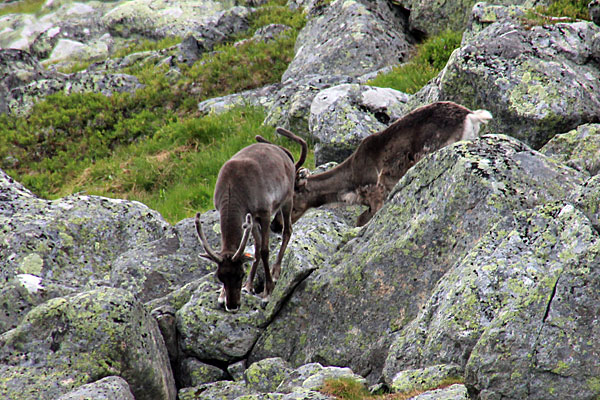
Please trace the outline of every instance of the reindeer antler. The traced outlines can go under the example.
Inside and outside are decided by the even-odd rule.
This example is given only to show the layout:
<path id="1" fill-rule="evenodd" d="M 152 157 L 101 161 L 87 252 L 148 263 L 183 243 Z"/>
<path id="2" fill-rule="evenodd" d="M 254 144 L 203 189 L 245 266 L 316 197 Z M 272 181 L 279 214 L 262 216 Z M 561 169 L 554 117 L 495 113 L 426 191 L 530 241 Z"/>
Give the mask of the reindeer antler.
<path id="1" fill-rule="evenodd" d="M 252 221 L 252 217 L 250 213 L 247 213 L 245 223 L 241 226 L 244 230 L 243 236 L 238 249 L 232 258 L 232 261 L 236 261 L 244 254 L 244 250 L 253 226 Z"/>
<path id="2" fill-rule="evenodd" d="M 224 260 L 222 257 L 212 249 L 207 240 L 202 229 L 202 224 L 200 221 L 200 213 L 196 213 L 195 223 L 197 234 L 203 247 L 206 252 L 206 254 L 200 256 L 207 256 L 215 262 L 220 263 Z"/>

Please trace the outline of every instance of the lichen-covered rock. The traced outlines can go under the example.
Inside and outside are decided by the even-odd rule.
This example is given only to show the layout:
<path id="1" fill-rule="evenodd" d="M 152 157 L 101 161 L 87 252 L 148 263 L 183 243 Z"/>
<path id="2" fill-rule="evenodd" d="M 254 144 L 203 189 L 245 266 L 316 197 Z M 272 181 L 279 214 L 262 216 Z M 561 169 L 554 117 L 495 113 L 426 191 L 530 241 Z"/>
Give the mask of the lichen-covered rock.
<path id="1" fill-rule="evenodd" d="M 180 383 L 182 387 L 193 387 L 212 382 L 214 382 L 226 379 L 226 373 L 221 369 L 212 365 L 204 363 L 192 357 L 182 360 L 179 375 Z"/>
<path id="2" fill-rule="evenodd" d="M 362 384 L 366 384 L 366 380 L 361 376 L 356 374 L 349 368 L 331 367 L 325 367 L 318 363 L 310 363 L 301 366 L 289 373 L 285 380 L 278 386 L 277 391 L 283 393 L 288 393 L 319 390 L 326 379 L 348 378 L 356 381 Z"/>
<path id="3" fill-rule="evenodd" d="M 311 103 L 309 125 L 312 139 L 316 142 L 315 149 L 315 164 L 319 165 L 332 161 L 341 162 L 351 154 L 365 137 L 382 130 L 403 115 L 404 105 L 410 97 L 406 94 L 389 88 L 382 88 L 352 84 L 343 84 L 320 91 Z"/>
<path id="4" fill-rule="evenodd" d="M 409 49 L 408 42 L 398 26 L 399 22 L 394 19 L 394 14 L 387 2 L 381 1 L 363 3 L 355 0 L 336 0 L 325 9 L 322 15 L 310 19 L 300 33 L 296 43 L 296 54 L 282 78 L 282 82 L 292 79 L 297 80 L 310 74 L 325 75 L 345 75 L 356 77 L 388 65 L 394 65 L 405 58 Z"/>
<path id="5" fill-rule="evenodd" d="M 409 29 L 430 36 L 440 33 L 447 29 L 458 31 L 464 30 L 469 20 L 469 14 L 472 8 L 477 2 L 477 0 L 437 1 L 416 0 L 406 0 L 401 3 L 402 7 L 409 11 Z M 527 8 L 531 8 L 539 4 L 546 4 L 548 1 L 540 0 L 496 0 L 494 4 L 511 6 L 522 5 Z"/>
<path id="6" fill-rule="evenodd" d="M 595 64 L 593 50 L 594 38 L 600 36 L 600 27 L 590 22 L 562 23 L 551 25 L 528 27 L 520 23 L 505 20 L 490 25 L 452 54 L 445 69 L 440 73 L 438 99 L 454 101 L 473 109 L 478 108 L 488 109 L 495 117 L 488 127 L 489 131 L 511 135 L 536 148 L 541 148 L 555 133 L 569 131 L 584 123 L 597 122 L 600 118 L 600 72 Z"/>
<path id="7" fill-rule="evenodd" d="M 110 273 L 110 282 L 111 286 L 125 289 L 136 295 L 141 301 L 146 302 L 169 295 L 175 290 L 215 270 L 214 264 L 198 256 L 204 251 L 198 239 L 194 224 L 193 217 L 181 221 L 173 227 L 168 227 L 162 236 L 155 240 L 142 242 L 133 246 L 118 256 L 112 263 Z M 204 223 L 211 224 L 218 222 L 218 213 L 211 211 L 202 215 L 201 219 Z M 216 246 L 219 240 L 213 232 L 207 233 L 212 243 Z"/>
<path id="8" fill-rule="evenodd" d="M 250 106 L 261 107 L 268 111 L 272 107 L 276 100 L 277 94 L 281 87 L 281 84 L 272 84 L 258 89 L 254 89 L 220 97 L 211 98 L 203 101 L 198 104 L 198 111 L 202 114 L 208 114 L 212 113 L 219 114 L 230 110 L 233 108 L 243 106 Z"/>
<path id="9" fill-rule="evenodd" d="M 591 0 L 588 5 L 589 13 L 590 17 L 592 20 L 596 25 L 600 25 L 600 0 Z"/>
<path id="10" fill-rule="evenodd" d="M 64 395 L 60 396 L 57 400 L 83 400 L 87 399 L 94 400 L 135 400 L 127 382 L 123 378 L 111 376 L 104 378 L 92 383 L 84 385 L 77 389 Z"/>
<path id="11" fill-rule="evenodd" d="M 285 380 L 292 371 L 291 366 L 283 359 L 275 357 L 261 360 L 249 366 L 244 373 L 244 378 L 247 385 L 256 391 L 264 393 L 275 392 L 280 384 Z"/>
<path id="12" fill-rule="evenodd" d="M 257 394 L 241 382 L 223 381 L 219 381 L 198 386 L 179 390 L 178 397 L 179 400 L 234 400 L 244 396 L 247 396 Z"/>
<path id="13" fill-rule="evenodd" d="M 600 296 L 597 289 L 600 284 L 600 244 L 598 232 L 592 229 L 586 217 L 571 205 L 558 203 L 523 213 L 496 232 L 491 232 L 479 248 L 488 257 L 474 257 L 466 262 L 477 265 L 468 267 L 483 272 L 480 266 L 486 266 L 482 283 L 494 292 L 486 295 L 488 311 L 480 321 L 484 327 L 470 355 L 466 368 L 466 382 L 481 398 L 576 399 L 596 399 L 600 394 L 600 367 L 597 361 L 600 354 L 600 334 L 597 328 L 597 317 L 600 310 Z M 492 278 L 485 284 L 486 277 Z"/>
<path id="14" fill-rule="evenodd" d="M 503 20 L 510 20 L 517 23 L 518 18 L 522 18 L 526 15 L 527 8 L 521 5 L 510 4 L 506 5 L 491 4 L 486 2 L 478 2 L 473 6 L 466 29 L 463 34 L 462 42 L 465 43 L 481 32 L 485 28 L 493 23 Z"/>
<path id="15" fill-rule="evenodd" d="M 170 36 L 184 37 L 193 32 L 202 32 L 204 24 L 222 15 L 224 11 L 234 6 L 232 1 L 192 0 L 179 1 L 175 3 L 164 0 L 134 0 L 122 2 L 102 17 L 102 22 L 114 36 L 128 37 L 133 34 L 137 34 L 147 38 L 161 39 Z M 245 7 L 237 7 L 241 9 Z"/>
<path id="16" fill-rule="evenodd" d="M 593 176 L 600 172 L 600 124 L 586 124 L 566 133 L 556 135 L 545 145 L 540 150 L 543 154 L 561 163 L 576 169 L 582 172 L 586 172 Z"/>
<path id="17" fill-rule="evenodd" d="M 331 365 L 346 365 L 372 382 L 378 379 L 394 332 L 399 331 L 416 316 L 431 294 L 440 278 L 480 240 L 498 220 L 517 211 L 563 198 L 584 182 L 582 175 L 569 168 L 558 166 L 516 140 L 503 136 L 487 136 L 472 142 L 460 142 L 425 157 L 401 179 L 384 206 L 355 238 L 345 243 L 315 271 L 301 283 L 253 348 L 250 360 L 279 356 L 297 365 L 316 360 Z"/>
<path id="18" fill-rule="evenodd" d="M 112 262 L 123 253 L 136 246 L 162 238 L 170 226 L 158 213 L 137 202 L 110 199 L 94 196 L 70 196 L 54 201 L 37 199 L 3 173 L 0 192 L 7 201 L 0 202 L 0 255 L 0 280 L 7 283 L 0 292 L 3 318 L 0 323 L 1 331 L 12 328 L 30 308 L 51 297 L 66 295 L 78 290 L 109 284 Z M 26 275 L 39 279 L 40 290 L 33 290 L 19 282 L 18 275 Z"/>
<path id="19" fill-rule="evenodd" d="M 136 399 L 163 399 L 174 400 L 176 395 L 174 382 L 165 346 L 156 323 L 142 305 L 131 294 L 117 289 L 103 288 L 70 296 L 55 298 L 32 309 L 18 326 L 0 336 L 0 394 L 3 398 L 20 399 L 53 399 L 68 392 L 77 387 L 106 376 L 120 376 L 128 382 Z"/>
<path id="20" fill-rule="evenodd" d="M 425 392 L 411 398 L 411 400 L 467 400 L 471 399 L 468 392 L 467 387 L 461 384 L 455 384 L 448 387 Z"/>
<path id="21" fill-rule="evenodd" d="M 310 138 L 309 122 L 310 110 L 311 104 L 315 96 L 322 90 L 336 85 L 354 82 L 354 79 L 347 76 L 330 76 L 310 75 L 297 80 L 289 80 L 283 83 L 282 86 L 275 96 L 274 102 L 270 108 L 266 117 L 264 123 L 273 127 L 280 126 L 291 130 L 296 134 L 305 138 Z"/>
<path id="22" fill-rule="evenodd" d="M 587 216 L 596 230 L 600 233 L 600 175 L 596 175 L 588 180 L 582 188 L 577 192 L 572 201 L 574 201 Z"/>
<path id="23" fill-rule="evenodd" d="M 406 392 L 421 391 L 439 387 L 444 383 L 450 380 L 462 380 L 462 368 L 454 364 L 441 364 L 419 369 L 404 370 L 399 372 L 392 378 L 390 388 L 395 392 L 405 393 Z"/>

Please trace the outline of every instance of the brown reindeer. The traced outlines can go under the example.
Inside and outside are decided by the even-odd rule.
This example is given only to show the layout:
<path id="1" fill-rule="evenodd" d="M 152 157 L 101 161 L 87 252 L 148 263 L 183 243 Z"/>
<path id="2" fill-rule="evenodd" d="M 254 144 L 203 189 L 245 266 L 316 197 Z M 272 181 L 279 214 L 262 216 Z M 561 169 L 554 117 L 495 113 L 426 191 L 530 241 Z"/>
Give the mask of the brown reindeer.
<path id="1" fill-rule="evenodd" d="M 472 139 L 478 136 L 480 124 L 488 122 L 493 116 L 486 110 L 472 111 L 453 102 L 437 102 L 416 109 L 398 120 L 384 130 L 366 137 L 352 154 L 340 164 L 332 169 L 322 173 L 298 178 L 296 186 L 292 216 L 292 223 L 296 222 L 308 209 L 332 202 L 342 202 L 365 205 L 369 208 L 358 217 L 357 226 L 365 225 L 383 205 L 384 200 L 405 172 L 427 154 L 460 140 Z"/>
<path id="2" fill-rule="evenodd" d="M 265 286 L 263 298 L 268 299 L 280 274 L 282 259 L 292 233 L 291 213 L 293 205 L 295 174 L 306 158 L 307 148 L 306 142 L 292 133 L 282 128 L 278 128 L 277 132 L 299 143 L 302 147 L 301 158 L 295 166 L 291 152 L 281 146 L 265 143 L 256 143 L 242 149 L 222 166 L 217 179 L 214 195 L 214 204 L 220 215 L 221 239 L 221 249 L 218 253 L 210 247 L 203 232 L 198 212 L 195 221 L 197 233 L 206 253 L 200 255 L 218 264 L 216 275 L 223 285 L 218 301 L 227 311 L 234 312 L 238 310 L 241 302 L 241 293 L 244 274 L 243 264 L 253 258 L 243 252 L 251 231 L 253 235 L 255 248 L 255 257 L 244 289 L 253 294 L 253 282 L 259 262 L 262 260 L 265 273 Z M 281 246 L 271 273 L 269 266 L 269 224 L 271 216 L 276 212 L 281 212 L 283 223 L 283 233 Z"/>

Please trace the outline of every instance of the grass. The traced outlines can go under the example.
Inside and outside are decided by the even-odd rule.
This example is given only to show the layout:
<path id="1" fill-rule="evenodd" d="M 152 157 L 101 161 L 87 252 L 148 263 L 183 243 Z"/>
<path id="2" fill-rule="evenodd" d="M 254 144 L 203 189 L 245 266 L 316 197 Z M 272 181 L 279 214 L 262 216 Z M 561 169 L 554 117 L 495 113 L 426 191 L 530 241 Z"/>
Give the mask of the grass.
<path id="1" fill-rule="evenodd" d="M 158 67 L 150 63 L 133 65 L 123 72 L 135 75 L 146 86 L 134 94 L 118 93 L 108 97 L 96 93 L 70 94 L 56 93 L 37 103 L 29 115 L 22 117 L 0 115 L 0 167 L 39 196 L 51 199 L 78 192 L 140 201 L 157 210 L 172 223 L 213 207 L 212 194 L 216 177 L 221 165 L 242 147 L 254 142 L 254 135 L 260 134 L 289 148 L 298 156 L 297 146 L 274 136 L 274 129 L 262 126 L 264 110 L 244 106 L 221 115 L 199 116 L 196 103 L 209 98 L 259 87 L 279 81 L 293 55 L 295 38 L 304 23 L 302 12 L 289 10 L 284 0 L 273 0 L 251 16 L 249 31 L 237 38 L 250 37 L 258 27 L 271 23 L 283 23 L 293 28 L 269 43 L 248 41 L 241 45 L 223 44 L 190 67 L 181 64 L 179 75 L 173 75 L 167 67 Z M 120 57 L 136 52 L 168 48 L 178 43 L 178 37 L 157 42 L 145 41 L 138 42 L 114 55 Z"/>
<path id="2" fill-rule="evenodd" d="M 408 94 L 414 94 L 419 90 L 430 80 L 436 76 L 444 67 L 453 51 L 461 45 L 462 33 L 449 30 L 430 38 L 417 46 L 415 54 L 408 62 L 398 66 L 388 73 L 382 74 L 369 81 L 368 84 L 374 86 L 392 88 Z"/>
<path id="3" fill-rule="evenodd" d="M 393 393 L 373 394 L 362 384 L 351 378 L 336 378 L 325 380 L 323 385 L 319 391 L 322 393 L 340 400 L 406 400 L 425 392 L 417 390 L 403 393 Z M 448 378 L 436 387 L 428 390 L 442 389 L 455 384 L 463 383 L 462 379 L 458 378 Z"/>
<path id="4" fill-rule="evenodd" d="M 41 9 L 46 0 L 22 0 L 4 4 L 0 4 L 0 16 L 19 13 L 26 14 L 34 14 L 38 13 Z"/>

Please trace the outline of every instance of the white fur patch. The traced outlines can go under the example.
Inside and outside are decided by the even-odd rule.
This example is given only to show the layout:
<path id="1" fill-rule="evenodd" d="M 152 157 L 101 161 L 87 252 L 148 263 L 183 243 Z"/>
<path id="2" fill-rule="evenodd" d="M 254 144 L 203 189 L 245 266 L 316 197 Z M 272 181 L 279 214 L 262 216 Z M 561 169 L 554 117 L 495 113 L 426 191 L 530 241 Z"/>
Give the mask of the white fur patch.
<path id="1" fill-rule="evenodd" d="M 20 274 L 16 276 L 18 280 L 21 285 L 24 286 L 29 293 L 36 293 L 40 290 L 44 290 L 44 288 L 41 284 L 42 278 L 34 275 L 28 274 Z"/>
<path id="2" fill-rule="evenodd" d="M 464 124 L 463 133 L 461 139 L 464 140 L 469 140 L 474 139 L 479 136 L 480 125 L 488 123 L 493 117 L 489 111 L 485 110 L 476 110 L 466 116 Z"/>

